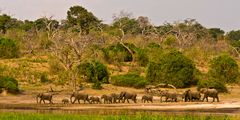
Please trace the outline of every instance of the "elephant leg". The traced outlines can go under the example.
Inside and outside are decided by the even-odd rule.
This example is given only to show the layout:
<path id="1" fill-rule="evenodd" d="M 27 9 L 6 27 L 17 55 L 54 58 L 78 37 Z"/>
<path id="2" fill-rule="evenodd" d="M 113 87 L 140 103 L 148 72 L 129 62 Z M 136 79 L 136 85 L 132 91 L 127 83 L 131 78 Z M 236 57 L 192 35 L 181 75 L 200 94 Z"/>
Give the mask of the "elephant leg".
<path id="1" fill-rule="evenodd" d="M 80 99 L 78 99 L 78 103 L 80 104 Z"/>
<path id="2" fill-rule="evenodd" d="M 45 100 L 43 98 L 43 102 L 45 105 Z"/>
<path id="3" fill-rule="evenodd" d="M 75 100 L 71 103 L 74 104 L 76 102 L 76 98 L 73 99 Z"/>
<path id="4" fill-rule="evenodd" d="M 208 101 L 208 97 L 206 97 L 207 103 Z"/>
<path id="5" fill-rule="evenodd" d="M 162 97 L 161 95 L 160 102 L 162 102 Z"/>
<path id="6" fill-rule="evenodd" d="M 217 102 L 219 102 L 219 97 L 217 95 L 216 100 L 217 98 Z"/>
<path id="7" fill-rule="evenodd" d="M 129 99 L 127 99 L 128 104 L 129 103 Z"/>

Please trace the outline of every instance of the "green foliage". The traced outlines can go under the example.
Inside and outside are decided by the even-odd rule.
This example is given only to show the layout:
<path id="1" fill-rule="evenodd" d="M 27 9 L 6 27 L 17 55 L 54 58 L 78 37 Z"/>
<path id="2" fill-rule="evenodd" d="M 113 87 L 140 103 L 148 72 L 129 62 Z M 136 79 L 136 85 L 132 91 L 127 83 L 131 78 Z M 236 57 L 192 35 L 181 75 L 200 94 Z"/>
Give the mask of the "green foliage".
<path id="1" fill-rule="evenodd" d="M 101 82 L 97 81 L 98 82 L 94 82 L 92 86 L 92 88 L 98 90 L 102 89 Z"/>
<path id="2" fill-rule="evenodd" d="M 210 63 L 210 66 L 209 75 L 216 79 L 225 83 L 234 83 L 238 82 L 237 80 L 238 74 L 239 76 L 238 65 L 235 60 L 228 55 L 224 54 L 214 58 Z"/>
<path id="3" fill-rule="evenodd" d="M 59 26 L 59 22 L 55 20 L 49 20 L 48 18 L 42 17 L 44 18 L 40 18 L 35 21 L 34 20 L 34 25 L 37 29 L 38 30 L 46 30 L 48 26 L 49 27 L 52 29 L 57 29 Z M 27 22 L 29 26 L 30 24 L 31 26 L 31 22 Z"/>
<path id="4" fill-rule="evenodd" d="M 233 41 L 239 41 L 240 39 L 240 30 L 234 31 L 235 30 L 231 31 L 228 33 L 227 32 L 226 38 Z"/>
<path id="5" fill-rule="evenodd" d="M 18 85 L 18 81 L 14 78 L 7 76 L 0 76 L 0 88 L 4 88 L 8 90 L 9 92 L 14 93 L 18 92 L 19 90 Z"/>
<path id="6" fill-rule="evenodd" d="M 209 33 L 214 40 L 223 39 L 224 38 L 224 34 L 225 32 L 219 28 L 211 28 L 207 31 L 209 31 Z"/>
<path id="7" fill-rule="evenodd" d="M 197 85 L 197 89 L 200 90 L 202 88 L 214 88 L 218 90 L 220 92 L 228 92 L 226 85 L 225 86 L 224 82 L 220 81 L 210 77 L 210 79 L 206 80 L 199 80 Z"/>
<path id="8" fill-rule="evenodd" d="M 124 75 L 120 75 L 112 76 L 111 79 L 111 84 L 119 86 L 131 87 L 138 88 L 144 88 L 148 83 L 145 79 L 137 74 L 129 73 Z"/>
<path id="9" fill-rule="evenodd" d="M 165 45 L 172 46 L 176 43 L 177 39 L 174 35 L 171 34 L 169 35 L 165 38 L 164 43 Z"/>
<path id="10" fill-rule="evenodd" d="M 113 24 L 113 27 L 116 28 L 120 28 L 125 32 L 123 33 L 130 34 L 136 34 L 141 33 L 141 30 L 140 25 L 139 25 L 137 20 L 133 18 L 134 19 L 127 17 L 123 17 L 116 19 Z"/>
<path id="11" fill-rule="evenodd" d="M 51 81 L 49 79 L 47 73 L 42 73 L 40 77 L 40 82 L 42 83 L 46 83 Z"/>
<path id="12" fill-rule="evenodd" d="M 172 51 L 164 53 L 158 56 L 159 57 L 159 61 L 155 62 L 150 62 L 147 68 L 147 73 L 146 77 L 149 82 L 154 83 L 166 83 L 174 85 L 174 86 L 182 88 L 183 87 L 187 87 L 191 85 L 196 84 L 196 80 L 194 78 L 194 70 L 196 69 L 195 66 L 191 60 L 186 57 L 181 53 L 175 50 L 172 50 Z"/>
<path id="13" fill-rule="evenodd" d="M 109 83 L 109 73 L 107 67 L 103 64 L 97 61 L 91 61 L 93 62 L 88 62 L 82 63 L 79 65 L 77 67 L 79 75 L 82 75 L 87 77 L 87 82 L 94 82 L 92 83 L 98 82 L 105 83 Z"/>
<path id="14" fill-rule="evenodd" d="M 103 50 L 105 60 L 109 62 L 109 63 L 116 62 L 116 61 L 119 62 L 125 62 L 132 61 L 132 57 L 128 50 L 122 45 L 120 44 L 115 44 L 117 45 L 112 45 L 105 48 L 103 48 L 102 52 Z"/>
<path id="15" fill-rule="evenodd" d="M 67 15 L 68 23 L 72 26 L 79 26 L 80 28 L 81 33 L 86 34 L 88 34 L 90 29 L 97 26 L 100 22 L 100 20 L 90 12 L 89 12 L 84 8 L 80 6 L 72 6 L 74 7 L 69 7 L 71 8 L 67 11 Z"/>
<path id="16" fill-rule="evenodd" d="M 138 49 L 137 52 L 137 56 L 136 57 L 137 61 L 140 66 L 147 66 L 147 65 L 149 61 L 148 55 L 148 51 L 145 49 Z"/>
<path id="17" fill-rule="evenodd" d="M 1 15 L 0 16 L 0 33 L 1 31 L 4 35 L 9 27 L 10 27 L 9 24 L 11 21 L 11 17 L 5 14 Z"/>
<path id="18" fill-rule="evenodd" d="M 0 53 L 0 58 L 15 58 L 19 56 L 19 51 L 20 53 L 19 48 L 17 42 L 11 39 L 5 38 L 0 38 L 0 51 L 1 55 Z"/>

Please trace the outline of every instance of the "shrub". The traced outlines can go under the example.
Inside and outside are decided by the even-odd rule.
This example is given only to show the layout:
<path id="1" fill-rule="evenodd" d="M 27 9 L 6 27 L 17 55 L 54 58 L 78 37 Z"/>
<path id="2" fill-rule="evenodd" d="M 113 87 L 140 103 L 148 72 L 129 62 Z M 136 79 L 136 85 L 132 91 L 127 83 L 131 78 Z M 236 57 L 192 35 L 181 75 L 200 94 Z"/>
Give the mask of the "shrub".
<path id="1" fill-rule="evenodd" d="M 170 35 L 167 36 L 164 41 L 164 44 L 170 46 L 174 45 L 176 43 L 177 39 L 175 36 L 170 34 Z"/>
<path id="2" fill-rule="evenodd" d="M 48 77 L 47 73 L 42 73 L 40 77 L 40 81 L 41 83 L 45 83 L 50 81 L 48 78 Z"/>
<path id="3" fill-rule="evenodd" d="M 15 41 L 11 39 L 4 38 L 0 38 L 0 51 L 1 55 L 0 53 L 0 58 L 14 58 L 18 57 L 19 53 L 19 48 L 16 41 Z"/>
<path id="4" fill-rule="evenodd" d="M 147 65 L 149 61 L 148 55 L 147 54 L 147 50 L 143 49 L 138 49 L 137 52 L 137 56 L 136 57 L 137 61 L 140 66 L 147 66 Z"/>
<path id="5" fill-rule="evenodd" d="M 211 78 L 213 79 L 205 80 L 199 80 L 198 84 L 197 85 L 197 89 L 200 90 L 202 88 L 214 88 L 218 90 L 220 92 L 228 92 L 226 85 L 222 82 L 218 80 Z"/>
<path id="6" fill-rule="evenodd" d="M 91 61 L 93 62 L 88 62 L 82 63 L 79 65 L 77 67 L 79 75 L 83 75 L 87 77 L 87 82 L 92 82 L 94 83 L 97 78 L 97 81 L 104 83 L 109 83 L 109 73 L 107 67 L 103 64 L 97 61 Z"/>
<path id="7" fill-rule="evenodd" d="M 147 73 L 146 77 L 149 82 L 154 83 L 158 83 L 156 84 L 162 83 L 171 84 L 177 87 L 183 88 L 181 87 L 187 87 L 191 85 L 196 84 L 196 81 L 194 76 L 195 66 L 191 60 L 186 57 L 181 53 L 180 52 L 175 50 L 171 50 L 171 51 L 164 53 L 158 56 L 159 61 L 155 62 L 150 62 L 147 68 Z"/>
<path id="8" fill-rule="evenodd" d="M 54 74 L 58 74 L 65 70 L 64 68 L 58 60 L 50 60 L 49 63 L 50 68 L 50 72 Z"/>
<path id="9" fill-rule="evenodd" d="M 237 81 L 238 73 L 239 75 L 238 69 L 238 65 L 235 60 L 228 55 L 224 55 L 226 54 L 222 55 L 221 55 L 213 59 L 210 63 L 210 67 L 209 74 L 211 77 L 216 79 L 225 83 L 236 83 Z"/>
<path id="10" fill-rule="evenodd" d="M 18 81 L 14 78 L 7 76 L 0 76 L 0 88 L 4 88 L 8 90 L 10 93 L 15 93 L 19 91 L 18 85 Z"/>
<path id="11" fill-rule="evenodd" d="M 127 62 L 132 61 L 133 57 L 132 59 L 132 56 L 126 48 L 124 48 L 121 44 L 118 44 L 109 46 L 108 47 L 103 49 L 102 52 L 103 50 L 105 60 L 109 62 L 110 63 L 115 62 L 113 61 L 122 62 Z M 129 45 L 125 43 L 128 47 L 131 46 Z"/>
<path id="12" fill-rule="evenodd" d="M 136 88 L 144 88 L 147 84 L 148 82 L 142 77 L 137 74 L 129 73 L 130 74 L 120 75 L 112 76 L 111 79 L 111 84 L 119 86 L 133 87 Z"/>

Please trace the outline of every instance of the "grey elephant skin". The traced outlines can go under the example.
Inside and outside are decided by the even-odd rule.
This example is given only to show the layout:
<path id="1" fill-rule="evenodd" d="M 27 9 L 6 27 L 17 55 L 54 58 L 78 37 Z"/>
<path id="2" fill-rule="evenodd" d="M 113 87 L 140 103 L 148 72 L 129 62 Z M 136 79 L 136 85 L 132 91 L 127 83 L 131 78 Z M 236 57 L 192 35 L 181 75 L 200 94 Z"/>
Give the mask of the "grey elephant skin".
<path id="1" fill-rule="evenodd" d="M 143 95 L 142 98 L 142 102 L 146 103 L 145 102 L 147 101 L 148 103 L 150 101 L 152 104 L 153 102 L 153 96 L 151 95 Z"/>
<path id="2" fill-rule="evenodd" d="M 167 102 L 169 98 L 171 101 L 172 102 L 177 102 L 177 100 L 178 94 L 175 92 L 171 92 L 167 90 L 162 90 L 164 91 L 160 91 L 160 102 L 162 102 L 162 97 L 166 97 L 165 101 Z"/>
<path id="3" fill-rule="evenodd" d="M 101 102 L 101 101 L 99 97 L 91 96 L 89 99 L 91 104 L 94 103 L 100 104 Z"/>
<path id="4" fill-rule="evenodd" d="M 51 93 L 39 93 L 36 97 L 37 103 L 40 103 L 41 105 L 42 100 L 45 105 L 45 100 L 49 101 L 50 104 L 53 104 L 52 100 L 53 96 L 53 94 Z M 38 100 L 39 98 L 40 100 L 41 101 Z"/>
<path id="5" fill-rule="evenodd" d="M 113 103 L 120 103 L 121 99 L 122 100 L 120 96 L 120 94 L 112 93 L 111 96 L 113 100 Z"/>
<path id="6" fill-rule="evenodd" d="M 110 102 L 111 104 L 113 99 L 111 95 L 103 95 L 102 94 L 101 99 L 103 99 L 104 103 L 110 104 Z"/>
<path id="7" fill-rule="evenodd" d="M 201 95 L 199 91 L 191 91 L 190 89 L 188 90 L 187 90 L 183 93 L 184 97 L 184 101 L 187 102 L 200 101 L 201 97 Z"/>
<path id="8" fill-rule="evenodd" d="M 208 103 L 208 97 L 214 98 L 213 99 L 213 101 L 214 103 L 216 98 L 218 103 L 219 102 L 218 91 L 215 89 L 202 88 L 200 89 L 200 93 L 202 93 L 204 95 L 202 100 L 204 103 L 205 98 Z"/>
<path id="9" fill-rule="evenodd" d="M 137 94 L 133 93 L 131 93 L 123 91 L 123 92 L 120 93 L 120 98 L 122 99 L 123 103 L 125 103 L 126 99 L 129 104 L 129 99 L 133 101 L 135 103 L 137 103 L 137 98 L 136 100 Z"/>
<path id="10" fill-rule="evenodd" d="M 88 94 L 75 92 L 71 94 L 70 99 L 71 103 L 74 104 L 77 100 L 80 105 L 80 100 L 83 100 L 85 105 L 86 101 L 89 103 L 90 103 L 88 96 Z M 73 102 L 72 99 L 72 98 L 74 98 Z"/>
<path id="11" fill-rule="evenodd" d="M 69 103 L 69 99 L 65 98 L 66 99 L 62 99 L 62 103 L 64 104 L 68 104 Z"/>

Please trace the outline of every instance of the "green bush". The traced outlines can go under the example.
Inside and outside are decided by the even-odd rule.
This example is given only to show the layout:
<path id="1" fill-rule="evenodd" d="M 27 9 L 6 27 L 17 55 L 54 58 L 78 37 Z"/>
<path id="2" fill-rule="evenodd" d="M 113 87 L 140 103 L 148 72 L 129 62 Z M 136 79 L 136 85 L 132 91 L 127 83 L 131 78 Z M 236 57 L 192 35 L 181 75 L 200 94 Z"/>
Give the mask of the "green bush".
<path id="1" fill-rule="evenodd" d="M 174 45 L 176 43 L 177 39 L 175 36 L 170 34 L 170 35 L 167 36 L 164 41 L 164 44 L 170 46 Z"/>
<path id="2" fill-rule="evenodd" d="M 200 90 L 202 88 L 214 88 L 218 90 L 220 92 L 228 92 L 226 85 L 222 82 L 218 80 L 214 79 L 209 79 L 207 80 L 199 80 L 198 84 L 197 85 L 197 89 Z"/>
<path id="3" fill-rule="evenodd" d="M 239 76 L 238 65 L 235 60 L 228 55 L 224 55 L 226 54 L 222 55 L 221 55 L 213 59 L 210 63 L 210 69 L 208 74 L 213 78 L 214 78 L 225 83 L 234 83 L 238 82 L 237 80 L 238 74 Z"/>
<path id="4" fill-rule="evenodd" d="M 131 87 L 138 88 L 144 88 L 147 84 L 148 82 L 142 77 L 137 74 L 129 73 L 130 74 L 120 75 L 112 76 L 111 79 L 111 84 L 119 86 Z"/>
<path id="5" fill-rule="evenodd" d="M 10 93 L 15 93 L 19 91 L 18 85 L 18 81 L 14 78 L 7 76 L 0 76 L 0 88 L 4 88 L 8 90 Z"/>
<path id="6" fill-rule="evenodd" d="M 42 83 L 46 83 L 51 81 L 49 80 L 48 77 L 47 73 L 42 73 L 40 77 L 40 82 Z"/>
<path id="7" fill-rule="evenodd" d="M 128 62 L 133 60 L 132 56 L 126 48 L 124 48 L 124 46 L 120 44 L 118 44 L 109 46 L 108 47 L 103 49 L 102 52 L 103 50 L 105 60 L 109 62 L 110 63 L 115 62 L 113 61 L 122 62 Z M 129 45 L 126 43 L 125 42 L 126 46 L 130 47 L 129 46 L 131 47 L 131 45 Z"/>
<path id="8" fill-rule="evenodd" d="M 16 41 L 15 41 L 11 39 L 4 38 L 0 38 L 0 51 L 1 55 L 0 53 L 0 58 L 15 58 L 19 56 L 19 48 Z"/>
<path id="9" fill-rule="evenodd" d="M 164 53 L 158 56 L 159 61 L 155 62 L 150 62 L 147 68 L 147 73 L 146 77 L 149 82 L 157 84 L 161 83 L 165 83 L 174 85 L 174 86 L 182 88 L 183 87 L 188 87 L 197 83 L 197 82 L 194 76 L 195 66 L 191 60 L 186 57 L 180 52 L 175 50 L 171 50 L 171 51 Z"/>
<path id="10" fill-rule="evenodd" d="M 109 73 L 107 67 L 103 64 L 97 61 L 91 61 L 93 62 L 88 62 L 82 63 L 79 65 L 77 67 L 79 75 L 83 75 L 87 77 L 87 82 L 91 82 L 95 83 L 96 78 L 97 80 L 98 81 L 102 83 L 109 83 Z"/>
<path id="11" fill-rule="evenodd" d="M 143 49 L 139 49 L 138 48 L 137 53 L 136 59 L 139 65 L 142 66 L 147 66 L 147 65 L 149 61 L 148 55 L 147 54 L 147 50 Z"/>

